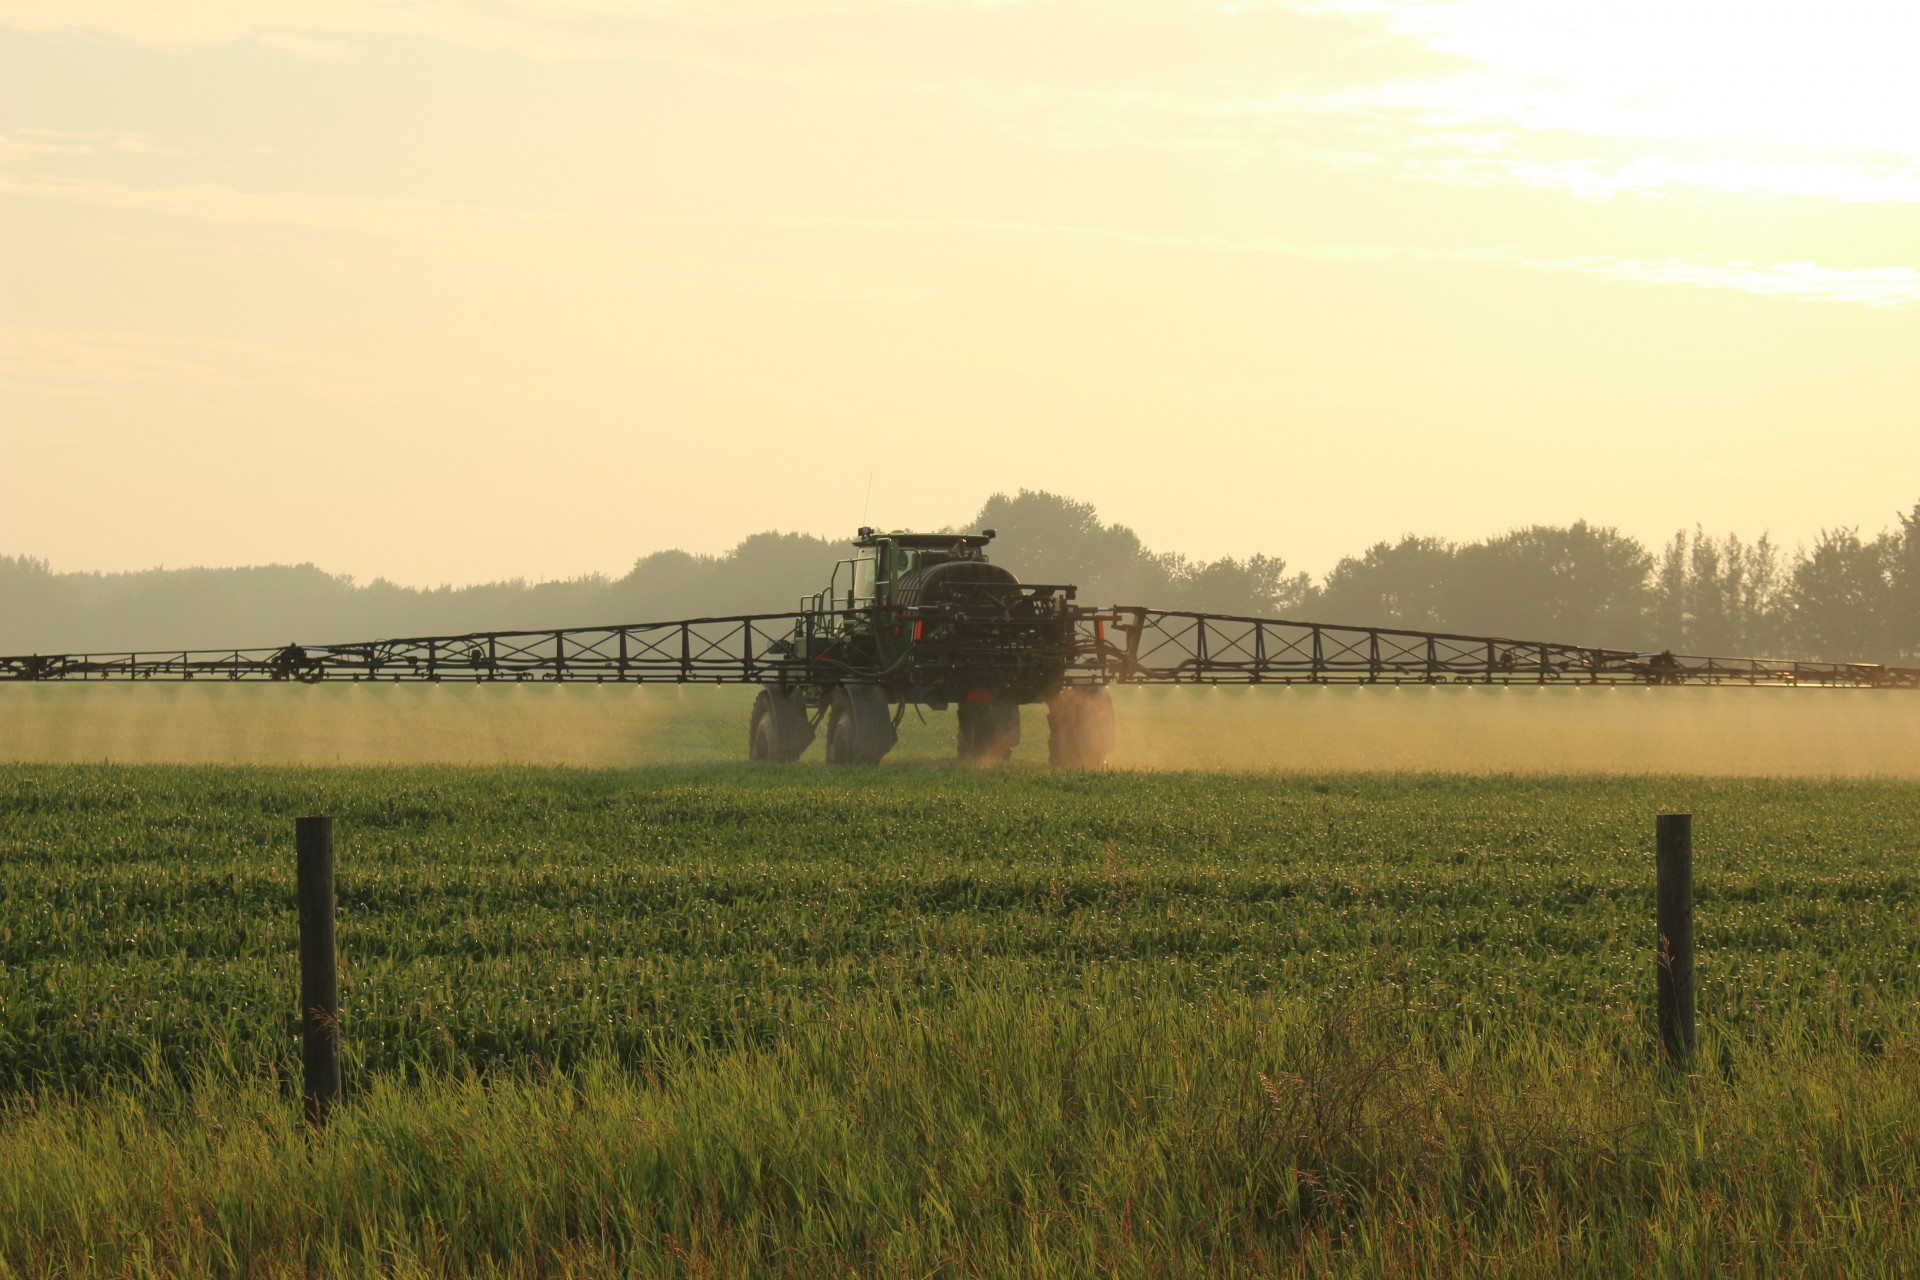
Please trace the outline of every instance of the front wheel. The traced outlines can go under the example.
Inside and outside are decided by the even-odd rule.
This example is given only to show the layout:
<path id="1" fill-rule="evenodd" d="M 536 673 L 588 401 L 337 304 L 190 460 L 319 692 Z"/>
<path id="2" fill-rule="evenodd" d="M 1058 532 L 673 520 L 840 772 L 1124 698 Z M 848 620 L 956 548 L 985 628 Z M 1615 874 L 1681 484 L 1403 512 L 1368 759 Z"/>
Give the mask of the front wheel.
<path id="1" fill-rule="evenodd" d="M 761 688 L 754 702 L 750 724 L 749 759 L 756 762 L 790 763 L 799 759 L 814 738 L 814 729 L 809 719 L 804 701 L 798 693 L 769 686 Z"/>
<path id="2" fill-rule="evenodd" d="M 1017 703 L 988 701 L 984 702 L 961 701 L 957 706 L 958 734 L 958 756 L 963 762 L 996 763 L 1006 761 L 1019 742 L 1021 734 L 1020 708 Z"/>
<path id="3" fill-rule="evenodd" d="M 891 750 L 897 738 L 884 689 L 875 684 L 847 684 L 834 689 L 828 704 L 826 757 L 829 764 L 877 764 Z"/>
<path id="4" fill-rule="evenodd" d="M 1056 768 L 1097 769 L 1103 767 L 1118 741 L 1110 689 L 1104 686 L 1070 686 L 1062 689 L 1049 703 L 1049 760 Z"/>

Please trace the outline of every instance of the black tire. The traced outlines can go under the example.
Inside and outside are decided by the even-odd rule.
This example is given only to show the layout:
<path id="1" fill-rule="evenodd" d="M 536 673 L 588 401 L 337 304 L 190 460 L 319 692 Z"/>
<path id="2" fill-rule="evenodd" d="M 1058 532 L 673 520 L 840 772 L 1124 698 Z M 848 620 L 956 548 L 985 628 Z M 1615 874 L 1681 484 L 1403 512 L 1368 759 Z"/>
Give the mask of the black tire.
<path id="1" fill-rule="evenodd" d="M 814 732 L 804 701 L 798 693 L 769 686 L 761 689 L 754 702 L 750 723 L 749 758 L 755 762 L 788 763 L 798 760 L 813 740 Z"/>
<path id="2" fill-rule="evenodd" d="M 1021 723 L 1019 704 L 1009 702 L 977 702 L 961 701 L 956 708 L 958 725 L 957 742 L 959 759 L 966 762 L 995 763 L 1006 761 L 1020 741 Z"/>
<path id="3" fill-rule="evenodd" d="M 885 692 L 880 686 L 871 684 L 847 684 L 835 688 L 829 701 L 826 750 L 827 763 L 835 765 L 879 763 L 894 745 L 897 737 Z"/>
<path id="4" fill-rule="evenodd" d="M 1118 740 L 1110 689 L 1104 686 L 1076 686 L 1063 689 L 1049 703 L 1049 760 L 1056 768 L 1097 769 L 1104 767 Z"/>

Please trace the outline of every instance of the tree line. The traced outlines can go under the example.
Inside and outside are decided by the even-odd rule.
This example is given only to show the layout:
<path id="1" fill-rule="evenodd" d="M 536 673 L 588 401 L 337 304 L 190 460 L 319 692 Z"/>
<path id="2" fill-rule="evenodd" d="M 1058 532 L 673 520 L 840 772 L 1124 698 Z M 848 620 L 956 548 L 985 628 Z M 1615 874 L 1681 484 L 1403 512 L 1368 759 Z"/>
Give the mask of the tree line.
<path id="1" fill-rule="evenodd" d="M 1920 503 L 1875 536 L 1848 527 L 1827 530 L 1810 546 L 1787 553 L 1768 538 L 1683 530 L 1655 549 L 1604 525 L 1531 526 L 1470 543 L 1412 534 L 1343 559 L 1318 583 L 1269 554 L 1204 561 L 1147 548 L 1130 527 L 1101 520 L 1094 506 L 1052 493 L 995 494 L 963 529 L 996 528 L 993 556 L 1029 581 L 1077 584 L 1081 603 L 1110 603 L 1711 654 L 1895 661 L 1920 658 Z M 849 554 L 846 544 L 805 534 L 756 533 L 719 556 L 665 550 L 641 557 L 626 574 L 534 583 L 512 580 L 465 587 L 409 588 L 380 579 L 363 585 L 308 564 L 112 573 L 56 572 L 42 559 L 0 556 L 0 653 L 41 653 L 341 642 L 382 637 L 567 626 L 792 610 Z"/>

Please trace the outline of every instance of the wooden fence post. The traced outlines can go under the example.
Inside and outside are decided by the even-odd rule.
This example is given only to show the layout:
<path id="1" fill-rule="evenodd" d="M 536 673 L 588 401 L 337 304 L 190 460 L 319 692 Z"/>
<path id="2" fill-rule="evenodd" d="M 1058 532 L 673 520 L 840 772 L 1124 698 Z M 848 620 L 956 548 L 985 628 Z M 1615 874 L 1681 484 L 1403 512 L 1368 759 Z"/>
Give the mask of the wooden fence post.
<path id="1" fill-rule="evenodd" d="M 1660 814 L 1657 819 L 1657 947 L 1656 988 L 1659 1034 L 1668 1059 L 1679 1066 L 1690 1062 L 1695 1046 L 1695 975 L 1693 925 L 1692 834 L 1690 814 Z"/>
<path id="2" fill-rule="evenodd" d="M 322 1125 L 341 1092 L 339 1052 L 339 1013 L 335 939 L 334 841 L 331 816 L 309 816 L 296 819 L 297 886 L 301 982 L 300 1004 L 303 1059 L 303 1092 L 307 1119 L 315 1127 Z"/>

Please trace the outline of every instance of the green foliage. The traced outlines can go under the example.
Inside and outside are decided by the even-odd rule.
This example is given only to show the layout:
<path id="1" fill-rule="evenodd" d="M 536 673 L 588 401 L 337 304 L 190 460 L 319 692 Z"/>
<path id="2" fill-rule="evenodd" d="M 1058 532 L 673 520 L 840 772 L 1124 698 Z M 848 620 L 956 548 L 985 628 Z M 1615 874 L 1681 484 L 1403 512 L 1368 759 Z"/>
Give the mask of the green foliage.
<path id="1" fill-rule="evenodd" d="M 325 643 L 366 638 L 602 624 L 619 621 L 784 612 L 825 584 L 835 562 L 850 552 L 845 542 L 802 534 L 769 532 L 752 535 L 721 556 L 663 550 L 641 558 L 618 580 L 596 576 L 533 584 L 514 580 L 458 588 L 411 589 L 381 579 L 362 586 L 309 565 L 147 571 L 133 574 L 55 573 L 44 560 L 0 556 L 0 653 L 266 646 L 298 639 Z M 1082 587 L 1082 600 L 1267 615 L 1292 608 L 1310 591 L 1305 574 L 1287 574 L 1284 561 L 1263 555 L 1204 562 L 1149 551 L 1123 526 L 1101 524 L 1090 505 L 1023 490 L 1015 499 L 996 494 L 970 528 L 995 527 L 1002 533 L 993 555 L 1029 581 L 1071 582 Z"/>
<path id="2" fill-rule="evenodd" d="M 1630 645 L 1644 625 L 1651 558 L 1639 543 L 1613 530 L 1579 521 L 1568 527 L 1531 526 L 1458 549 L 1448 608 L 1460 631 L 1469 618 L 1481 624 L 1476 629 L 1502 635 L 1585 637 L 1584 643 Z"/>
<path id="3" fill-rule="evenodd" d="M 1795 563 L 1786 592 L 1786 601 L 1795 631 L 1822 653 L 1871 655 L 1889 652 L 1896 626 L 1887 589 L 1899 547 L 1891 534 L 1864 541 L 1854 529 L 1824 530 L 1811 552 Z"/>
<path id="4" fill-rule="evenodd" d="M 1851 530 L 1830 531 L 1786 565 L 1769 539 L 1677 534 L 1656 559 L 1639 542 L 1603 525 L 1529 526 L 1469 544 L 1411 535 L 1341 560 L 1319 586 L 1266 553 L 1204 561 L 1147 549 L 1133 529 L 1103 522 L 1093 506 L 1044 491 L 994 494 L 965 528 L 999 530 L 994 556 L 1028 581 L 1075 584 L 1081 601 L 1405 628 L 1724 655 L 1877 661 L 1920 658 L 1920 505 L 1893 530 L 1867 540 Z M 130 574 L 55 573 L 43 560 L 0 556 L 0 653 L 239 647 L 577 625 L 790 610 L 825 582 L 845 544 L 804 534 L 761 533 L 716 557 L 669 550 L 645 556 L 618 580 L 595 576 L 532 585 L 518 581 L 418 590 L 378 580 L 362 587 L 309 565 L 148 571 Z"/>
<path id="5" fill-rule="evenodd" d="M 1305 573 L 1287 574 L 1284 559 L 1257 554 L 1241 561 L 1230 557 L 1200 563 L 1178 554 L 1149 552 L 1128 526 L 1102 523 L 1092 505 L 1044 492 L 1021 489 L 1016 495 L 994 494 L 966 529 L 996 529 L 995 558 L 1017 569 L 1025 581 L 1076 584 L 1081 602 L 1099 605 L 1119 603 L 1253 616 L 1273 616 L 1291 610 L 1311 596 L 1311 585 Z"/>
<path id="6" fill-rule="evenodd" d="M 1757 655 L 1784 652 L 1790 630 L 1784 596 L 1784 578 L 1777 550 L 1765 534 L 1750 544 L 1731 534 L 1715 540 L 1696 527 L 1692 534 L 1677 532 L 1660 556 L 1655 584 L 1654 631 L 1667 647 L 1686 652 L 1737 655 Z"/>
<path id="7" fill-rule="evenodd" d="M 1786 564 L 1767 534 L 1750 543 L 1733 534 L 1714 539 L 1701 530 L 1676 533 L 1656 559 L 1632 538 L 1579 521 L 1569 527 L 1533 526 L 1469 545 L 1410 535 L 1340 561 L 1308 603 L 1317 619 L 1420 630 L 1432 629 L 1727 656 L 1779 656 L 1823 660 L 1898 661 L 1920 655 L 1920 508 L 1897 529 L 1866 541 L 1853 530 L 1829 531 Z"/>
<path id="8" fill-rule="evenodd" d="M 1899 535 L 1888 535 L 1890 550 L 1889 593 L 1892 641 L 1901 653 L 1920 656 L 1920 503 L 1916 503 L 1911 513 L 1901 515 Z"/>
<path id="9" fill-rule="evenodd" d="M 1409 534 L 1396 544 L 1378 543 L 1361 557 L 1341 560 L 1311 604 L 1319 618 L 1369 625 L 1530 638 L 1566 637 L 1584 643 L 1638 647 L 1646 643 L 1651 558 L 1639 543 L 1611 529 L 1578 522 L 1569 527 L 1529 526 L 1477 543 L 1459 545 Z"/>
<path id="10" fill-rule="evenodd" d="M 947 769 L 330 770 L 42 768 L 0 767 L 0 1214 L 0 1275 L 1203 1274 L 1779 1274 L 1845 1260 L 1865 1274 L 1902 1274 L 1919 1255 L 1920 1021 L 1912 784 L 1075 774 Z M 325 1136 L 309 1143 L 296 1123 L 291 818 L 315 810 L 337 816 L 349 1101 Z M 1703 1070 L 1675 1079 L 1650 1047 L 1651 813 L 1673 806 L 1697 813 Z"/>
<path id="11" fill-rule="evenodd" d="M 1436 538 L 1408 534 L 1397 543 L 1378 542 L 1359 557 L 1343 558 L 1330 573 L 1314 604 L 1320 615 L 1330 620 L 1414 630 L 1440 630 L 1449 627 L 1448 594 L 1455 549 L 1452 544 Z"/>

